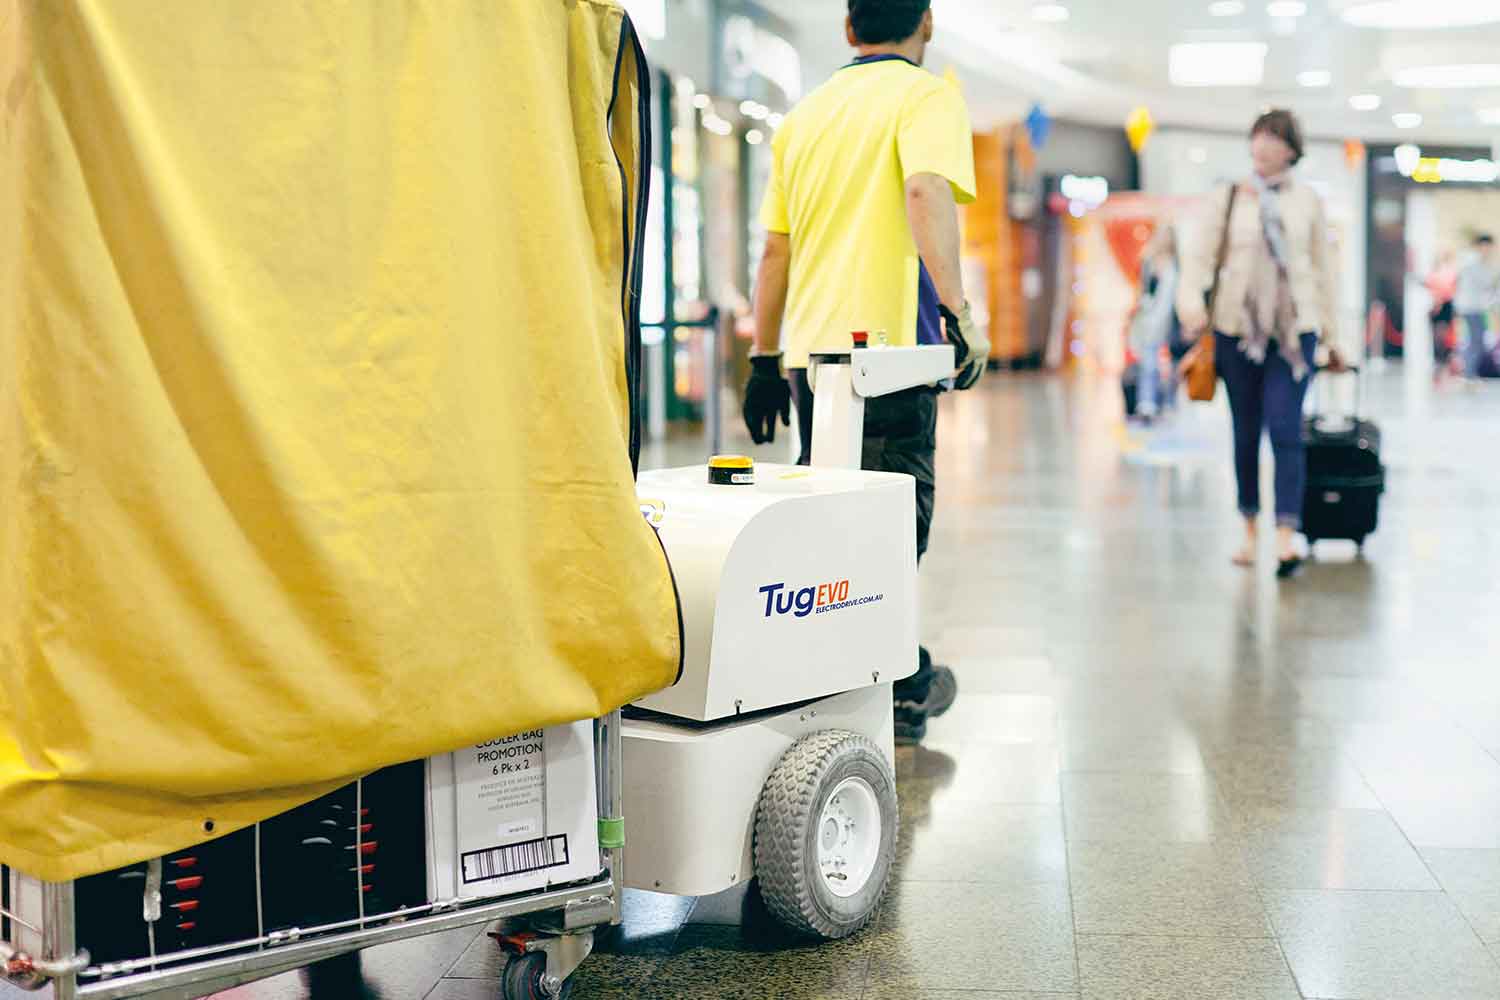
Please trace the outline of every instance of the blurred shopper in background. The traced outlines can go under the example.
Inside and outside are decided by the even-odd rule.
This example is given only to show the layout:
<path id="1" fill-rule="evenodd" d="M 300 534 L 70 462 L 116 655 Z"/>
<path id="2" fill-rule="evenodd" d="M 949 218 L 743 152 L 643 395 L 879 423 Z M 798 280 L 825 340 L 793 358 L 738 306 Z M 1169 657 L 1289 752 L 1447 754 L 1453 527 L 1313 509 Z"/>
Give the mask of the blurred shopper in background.
<path id="1" fill-rule="evenodd" d="M 1130 318 L 1129 346 L 1134 359 L 1134 412 L 1143 422 L 1149 424 L 1162 412 L 1171 408 L 1176 389 L 1175 366 L 1163 366 L 1163 353 L 1170 352 L 1176 357 L 1182 340 L 1175 305 L 1179 281 L 1178 248 L 1174 224 L 1167 222 L 1158 226 L 1142 253 L 1140 293 Z"/>
<path id="2" fill-rule="evenodd" d="M 1457 338 L 1455 301 L 1459 276 L 1456 254 L 1450 249 L 1445 249 L 1439 255 L 1434 269 L 1424 281 L 1432 302 L 1429 314 L 1432 331 L 1435 364 L 1434 381 L 1441 384 L 1450 372 L 1456 359 Z"/>
<path id="3" fill-rule="evenodd" d="M 814 394 L 807 373 L 810 353 L 849 351 L 854 330 L 883 335 L 892 346 L 951 341 L 956 348 L 956 386 L 970 388 L 985 370 L 990 344 L 971 321 L 962 283 L 957 202 L 973 201 L 976 187 L 970 116 L 959 90 L 921 68 L 935 26 L 929 0 L 849 0 L 845 34 L 859 56 L 792 110 L 773 140 L 773 167 L 760 218 L 769 233 L 755 288 L 756 340 L 743 414 L 756 444 L 774 440 L 776 420 L 788 423 L 790 402 L 796 401 L 803 464 L 810 460 Z M 863 468 L 915 476 L 917 555 L 925 553 L 934 508 L 937 389 L 924 387 L 868 400 L 865 411 Z M 934 666 L 924 647 L 916 674 L 895 684 L 897 739 L 915 743 L 925 735 L 926 719 L 948 710 L 957 695 L 952 671 Z M 903 317 L 914 296 L 918 304 L 916 329 L 904 329 Z M 783 356 L 790 384 L 780 371 Z"/>
<path id="4" fill-rule="evenodd" d="M 1487 338 L 1490 311 L 1500 304 L 1500 268 L 1496 267 L 1494 240 L 1490 234 L 1480 234 L 1475 238 L 1470 256 L 1459 272 L 1454 305 L 1467 333 L 1465 356 L 1469 378 L 1476 379 L 1485 375 L 1489 367 Z"/>
<path id="5" fill-rule="evenodd" d="M 1337 371 L 1345 366 L 1331 342 L 1335 332 L 1334 287 L 1324 210 L 1319 195 L 1292 175 L 1304 151 L 1300 124 L 1289 110 L 1272 110 L 1258 118 L 1251 129 L 1252 170 L 1248 178 L 1211 197 L 1200 240 L 1183 255 L 1178 307 L 1183 326 L 1193 332 L 1215 331 L 1215 361 L 1228 393 L 1232 416 L 1239 509 L 1244 518 L 1245 542 L 1234 558 L 1238 565 L 1253 566 L 1257 557 L 1260 502 L 1260 444 L 1264 431 L 1269 431 L 1275 459 L 1275 506 L 1279 578 L 1294 576 L 1302 565 L 1295 537 L 1301 526 L 1307 459 L 1302 438 L 1302 407 L 1313 372 L 1321 360 Z M 1214 299 L 1214 314 L 1209 317 L 1205 302 Z"/>

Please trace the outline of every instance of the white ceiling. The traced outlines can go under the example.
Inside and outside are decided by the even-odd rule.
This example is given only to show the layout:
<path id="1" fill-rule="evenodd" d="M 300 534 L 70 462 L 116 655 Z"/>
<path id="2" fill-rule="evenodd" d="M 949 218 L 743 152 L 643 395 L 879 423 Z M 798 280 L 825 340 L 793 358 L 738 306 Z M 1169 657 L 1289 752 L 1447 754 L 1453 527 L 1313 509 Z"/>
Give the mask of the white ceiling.
<path id="1" fill-rule="evenodd" d="M 951 63 L 958 69 L 976 119 L 983 125 L 1019 117 L 1035 99 L 1056 117 L 1119 125 L 1133 107 L 1146 104 L 1159 124 L 1240 130 L 1267 105 L 1290 106 L 1301 114 L 1312 136 L 1490 145 L 1500 131 L 1479 121 L 1478 109 L 1500 108 L 1500 89 L 1415 90 L 1396 87 L 1392 76 L 1403 68 L 1448 63 L 1500 63 L 1500 20 L 1478 27 L 1392 31 L 1351 26 L 1336 11 L 1361 0 L 1307 0 L 1305 16 L 1278 21 L 1267 14 L 1267 0 L 1244 0 L 1245 12 L 1233 17 L 1213 17 L 1209 0 L 1062 0 L 1071 15 L 1063 24 L 1043 24 L 1031 18 L 1032 0 L 933 0 L 938 34 L 929 64 L 940 70 Z M 1179 88 L 1168 79 L 1168 51 L 1173 43 L 1218 41 L 1268 44 L 1263 84 L 1256 88 Z M 847 59 L 842 27 L 846 4 L 840 0 L 760 0 L 765 5 L 798 26 L 803 54 L 816 50 L 814 39 L 829 38 L 828 60 L 813 67 L 815 80 Z M 1299 72 L 1330 70 L 1333 85 L 1318 90 L 1298 86 Z M 1361 112 L 1349 108 L 1350 95 L 1376 93 L 1384 99 L 1380 110 Z M 1418 0 L 1426 5 L 1447 3 L 1500 12 L 1500 0 Z M 1424 124 L 1415 130 L 1396 129 L 1391 120 L 1395 112 L 1420 112 Z"/>

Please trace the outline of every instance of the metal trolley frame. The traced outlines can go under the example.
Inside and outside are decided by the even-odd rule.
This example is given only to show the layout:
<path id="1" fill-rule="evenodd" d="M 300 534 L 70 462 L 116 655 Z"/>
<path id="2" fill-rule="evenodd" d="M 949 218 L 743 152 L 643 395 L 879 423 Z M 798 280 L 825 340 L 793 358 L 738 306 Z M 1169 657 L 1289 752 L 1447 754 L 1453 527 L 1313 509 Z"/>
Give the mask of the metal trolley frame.
<path id="1" fill-rule="evenodd" d="M 76 941 L 74 883 L 39 883 L 39 913 L 4 911 L 15 939 L 22 927 L 40 937 L 40 954 L 28 954 L 11 940 L 0 941 L 0 958 L 7 981 L 26 990 L 40 990 L 52 983 L 56 1000 L 119 1000 L 125 998 L 188 1000 L 380 944 L 495 921 L 519 921 L 512 934 L 496 935 L 498 945 L 518 960 L 541 953 L 545 956 L 545 972 L 538 985 L 543 996 L 562 996 L 565 982 L 592 951 L 595 930 L 621 922 L 623 844 L 617 835 L 600 840 L 602 872 L 592 881 L 519 896 L 489 900 L 450 899 L 335 923 L 266 933 L 263 923 L 256 938 L 102 965 L 91 964 L 85 943 Z M 594 723 L 596 782 L 601 829 L 619 830 L 622 792 L 620 714 L 617 710 Z M 262 875 L 257 852 L 255 877 L 258 892 Z"/>

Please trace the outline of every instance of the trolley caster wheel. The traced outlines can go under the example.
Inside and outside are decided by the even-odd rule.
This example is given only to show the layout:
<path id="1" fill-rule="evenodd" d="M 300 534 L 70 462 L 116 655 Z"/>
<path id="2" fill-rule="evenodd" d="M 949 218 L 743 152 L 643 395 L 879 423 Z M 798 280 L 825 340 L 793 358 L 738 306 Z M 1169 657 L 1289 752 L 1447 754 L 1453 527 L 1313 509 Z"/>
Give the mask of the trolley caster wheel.
<path id="1" fill-rule="evenodd" d="M 881 750 L 868 738 L 848 731 L 830 730 L 804 737 L 785 753 L 763 788 L 756 814 L 754 836 L 754 868 L 767 909 L 791 930 L 826 939 L 840 939 L 856 933 L 870 922 L 888 884 L 894 858 L 899 820 L 894 773 Z"/>
<path id="2" fill-rule="evenodd" d="M 506 963 L 502 976 L 501 1000 L 567 1000 L 573 993 L 574 982 L 570 979 L 562 982 L 549 982 L 546 955 L 540 951 L 522 956 L 512 957 Z"/>

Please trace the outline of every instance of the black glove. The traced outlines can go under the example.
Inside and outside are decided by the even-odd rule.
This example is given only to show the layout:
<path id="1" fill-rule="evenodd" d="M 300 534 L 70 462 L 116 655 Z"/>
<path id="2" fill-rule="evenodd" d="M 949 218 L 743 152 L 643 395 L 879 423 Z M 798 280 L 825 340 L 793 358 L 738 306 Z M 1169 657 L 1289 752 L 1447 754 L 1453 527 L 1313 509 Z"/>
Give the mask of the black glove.
<path id="1" fill-rule="evenodd" d="M 779 413 L 783 425 L 790 426 L 791 393 L 789 384 L 780 371 L 780 355 L 751 356 L 752 371 L 744 392 L 743 417 L 753 441 L 756 445 L 775 442 L 776 417 Z"/>
<path id="2" fill-rule="evenodd" d="M 984 332 L 974 325 L 968 304 L 964 305 L 961 314 L 955 314 L 945 306 L 939 304 L 939 311 L 944 323 L 946 336 L 955 349 L 955 387 L 960 390 L 972 388 L 986 371 L 991 345 Z"/>

